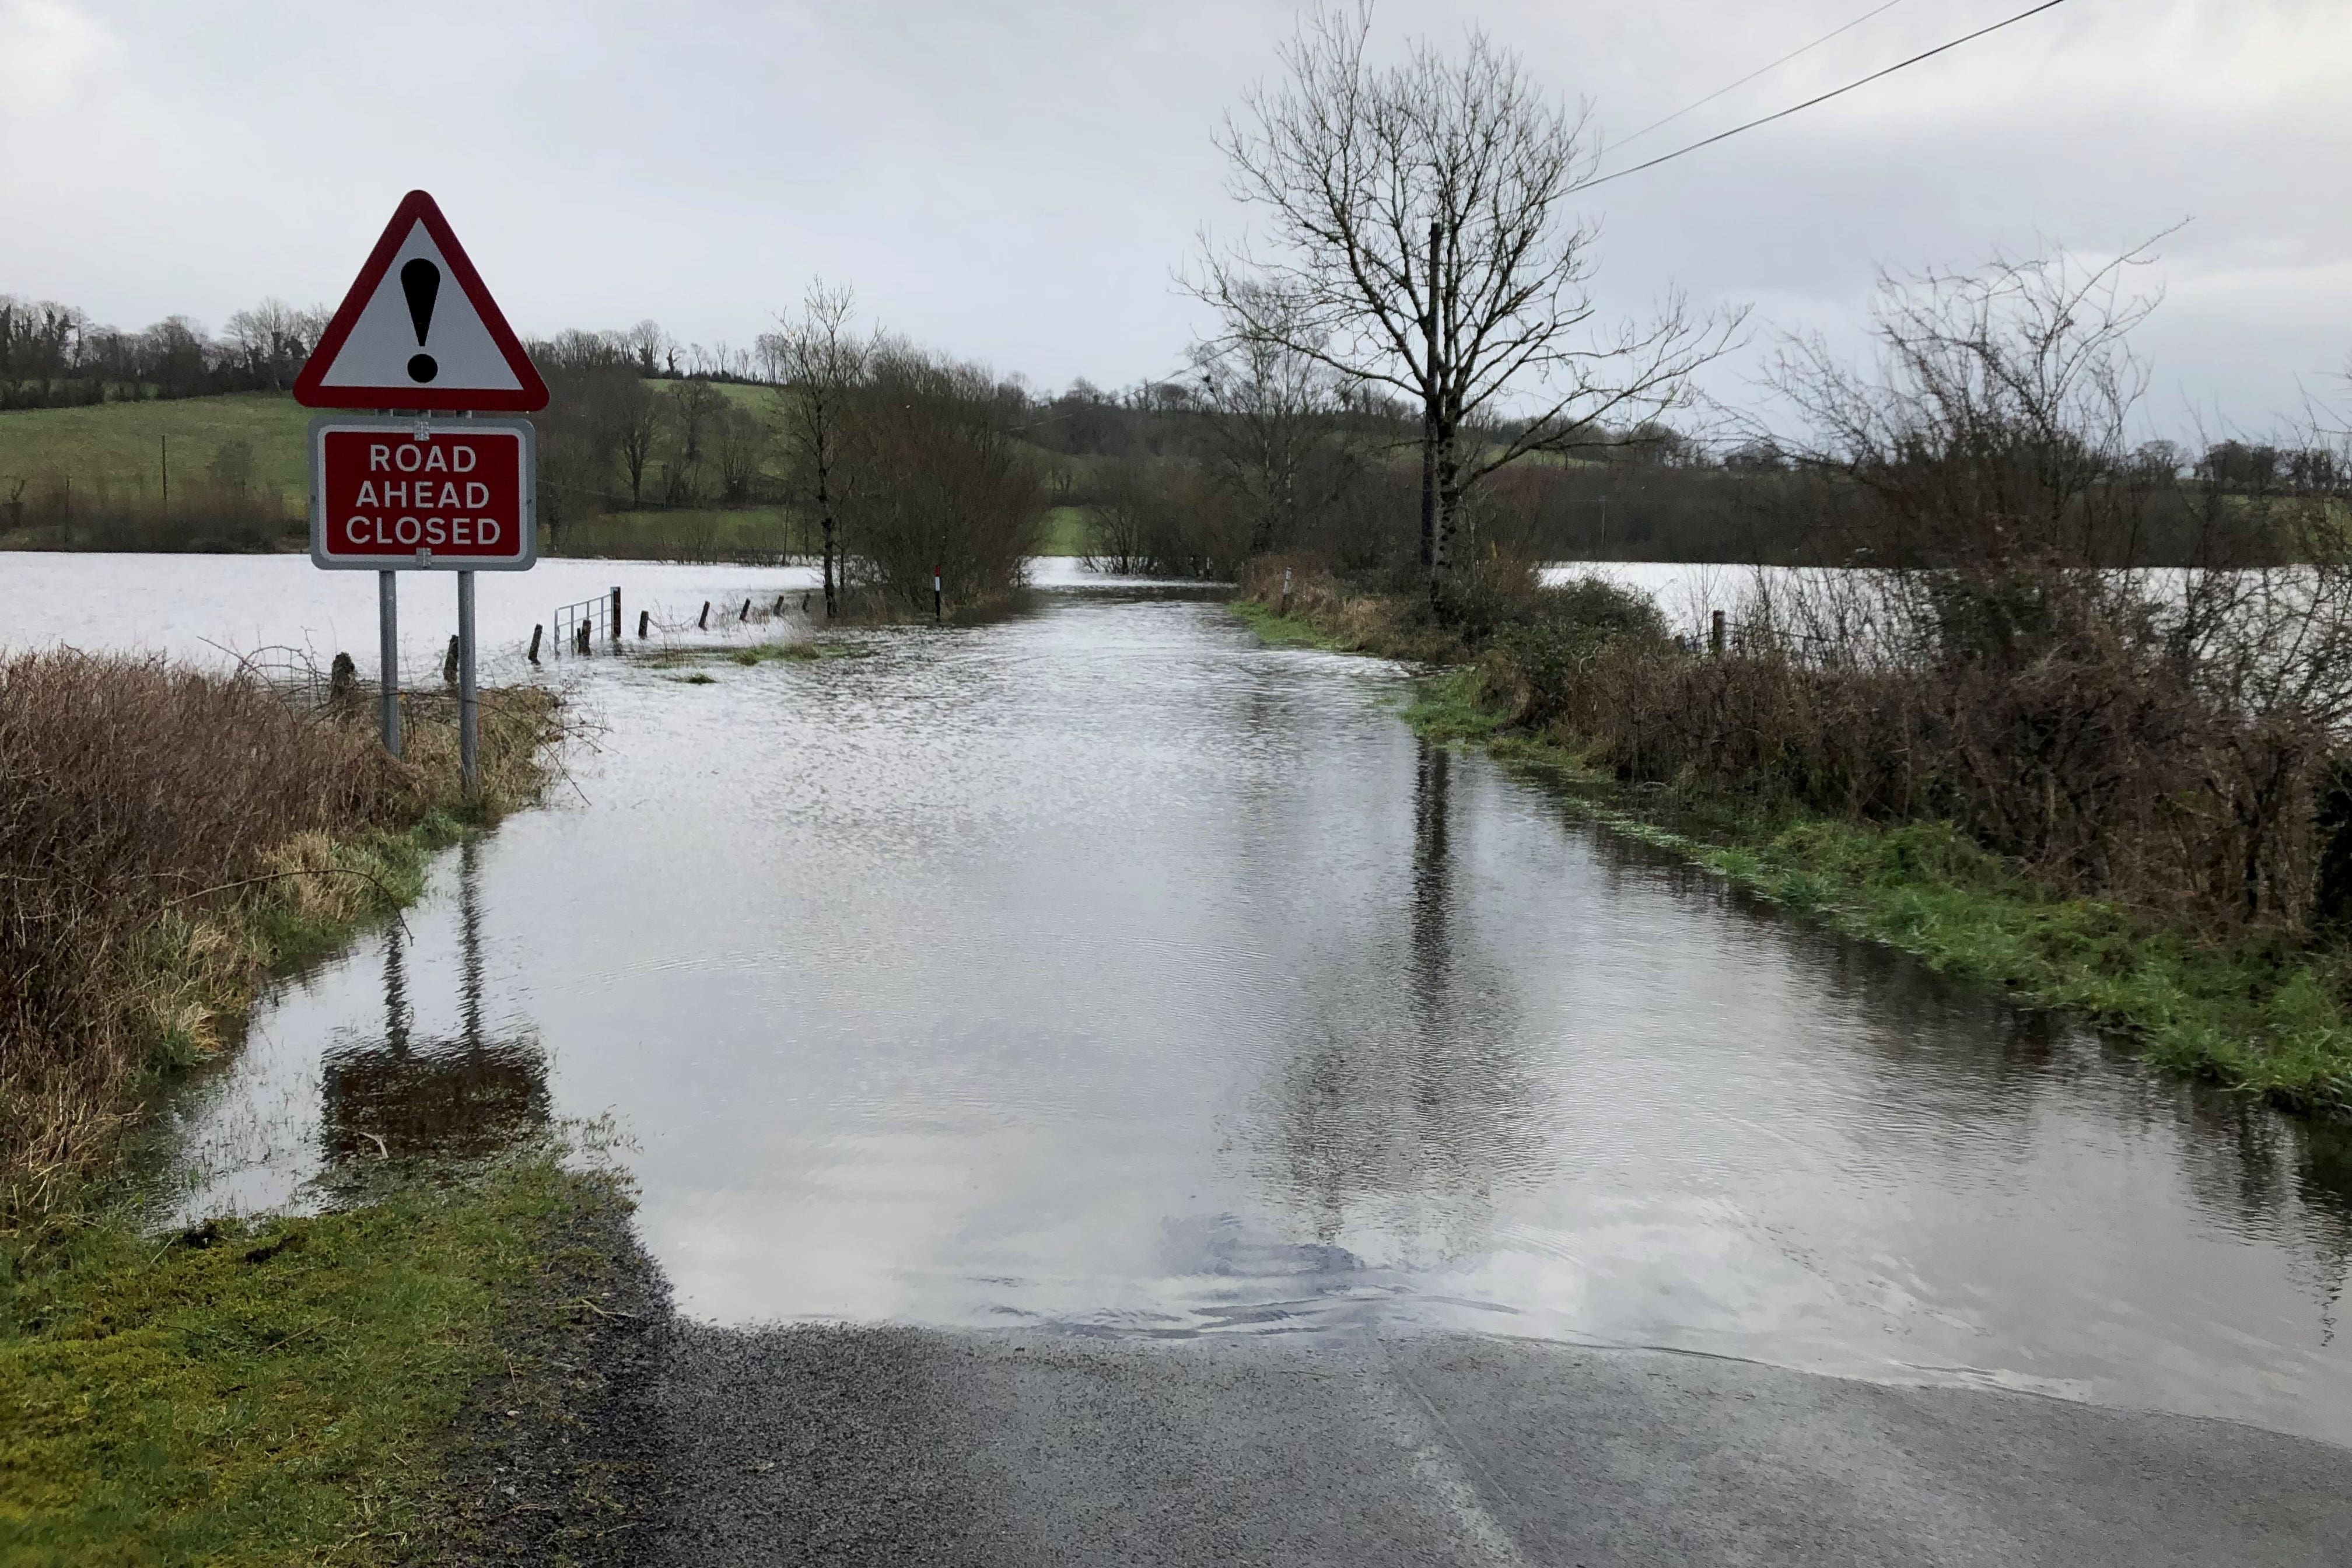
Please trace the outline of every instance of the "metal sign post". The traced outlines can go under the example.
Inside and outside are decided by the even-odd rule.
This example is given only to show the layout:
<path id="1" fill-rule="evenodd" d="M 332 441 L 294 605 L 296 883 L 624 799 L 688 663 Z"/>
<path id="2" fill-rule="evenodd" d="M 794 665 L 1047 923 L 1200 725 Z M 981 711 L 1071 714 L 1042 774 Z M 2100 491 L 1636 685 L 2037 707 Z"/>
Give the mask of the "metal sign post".
<path id="1" fill-rule="evenodd" d="M 461 771 L 464 791 L 469 799 L 478 795 L 475 572 L 462 569 L 457 573 L 457 598 L 459 634 L 459 739 Z"/>
<path id="2" fill-rule="evenodd" d="M 388 570 L 379 571 L 381 729 L 383 746 L 392 756 L 398 759 L 402 753 L 398 692 L 397 573 Z"/>
<path id="3" fill-rule="evenodd" d="M 312 560 L 321 568 L 374 570 L 379 580 L 383 742 L 392 755 L 401 755 L 398 691 L 397 573 L 404 570 L 457 572 L 459 749 L 465 792 L 470 798 L 479 792 L 476 571 L 525 570 L 535 563 L 536 522 L 534 429 L 522 419 L 478 418 L 436 422 L 422 418 L 322 415 L 311 425 Z"/>

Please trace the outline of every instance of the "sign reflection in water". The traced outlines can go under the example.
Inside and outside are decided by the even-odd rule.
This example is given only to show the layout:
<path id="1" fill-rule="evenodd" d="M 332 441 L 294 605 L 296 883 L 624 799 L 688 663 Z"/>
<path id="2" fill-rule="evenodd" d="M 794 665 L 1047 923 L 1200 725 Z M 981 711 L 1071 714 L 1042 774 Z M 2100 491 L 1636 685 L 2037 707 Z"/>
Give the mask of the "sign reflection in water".
<path id="1" fill-rule="evenodd" d="M 480 1155 L 497 1151 L 545 1130 L 551 1121 L 545 1057 L 534 1031 L 490 1035 L 483 1026 L 483 969 L 477 845 L 469 839 L 459 849 L 458 902 L 460 1026 L 455 1036 L 433 1037 L 415 1034 L 401 931 L 389 934 L 383 956 L 384 1031 L 381 1041 L 339 1041 L 323 1061 L 321 1142 L 329 1160 L 430 1154 Z"/>

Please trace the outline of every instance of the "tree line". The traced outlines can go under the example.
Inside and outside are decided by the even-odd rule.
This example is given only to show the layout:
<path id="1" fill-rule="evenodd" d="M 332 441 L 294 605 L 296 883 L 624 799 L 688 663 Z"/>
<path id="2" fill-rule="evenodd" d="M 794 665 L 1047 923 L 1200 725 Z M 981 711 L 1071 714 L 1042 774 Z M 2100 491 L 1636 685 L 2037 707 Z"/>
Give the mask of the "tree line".
<path id="1" fill-rule="evenodd" d="M 0 409 L 87 405 L 113 401 L 176 398 L 289 388 L 330 319 L 324 307 L 297 308 L 273 298 L 232 315 L 218 338 L 184 315 L 173 315 L 139 331 L 126 331 L 100 323 L 79 307 L 0 294 Z"/>

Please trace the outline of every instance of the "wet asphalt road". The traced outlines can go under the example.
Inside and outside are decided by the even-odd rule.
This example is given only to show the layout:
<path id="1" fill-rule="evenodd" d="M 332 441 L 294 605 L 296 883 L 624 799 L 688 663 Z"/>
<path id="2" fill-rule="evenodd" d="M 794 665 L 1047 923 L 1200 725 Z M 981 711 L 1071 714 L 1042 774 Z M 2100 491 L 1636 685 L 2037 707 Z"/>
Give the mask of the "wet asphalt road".
<path id="1" fill-rule="evenodd" d="M 1381 1565 L 1885 1564 L 2352 1564 L 2352 1451 L 2241 1426 L 1986 1392 L 1885 1387 L 1724 1360 L 1456 1335 L 1154 1341 L 859 1328 L 733 1331 L 679 1324 L 670 1331 L 646 1414 L 662 1476 L 653 1562 L 676 1564 L 1013 1565 Z"/>

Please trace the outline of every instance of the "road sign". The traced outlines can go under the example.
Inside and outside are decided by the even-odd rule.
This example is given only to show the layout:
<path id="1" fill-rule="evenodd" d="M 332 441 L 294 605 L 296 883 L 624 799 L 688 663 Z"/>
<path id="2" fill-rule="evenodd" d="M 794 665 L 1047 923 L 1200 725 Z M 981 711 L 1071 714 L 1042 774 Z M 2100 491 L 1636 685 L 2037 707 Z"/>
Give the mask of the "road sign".
<path id="1" fill-rule="evenodd" d="M 293 385 L 295 401 L 308 407 L 418 410 L 530 412 L 547 406 L 549 392 L 429 194 L 412 190 L 403 200 Z"/>
<path id="2" fill-rule="evenodd" d="M 535 441 L 530 422 L 517 418 L 442 420 L 327 415 L 312 419 L 310 433 L 312 477 L 312 558 L 319 567 L 335 569 L 524 570 L 536 562 Z"/>

